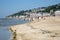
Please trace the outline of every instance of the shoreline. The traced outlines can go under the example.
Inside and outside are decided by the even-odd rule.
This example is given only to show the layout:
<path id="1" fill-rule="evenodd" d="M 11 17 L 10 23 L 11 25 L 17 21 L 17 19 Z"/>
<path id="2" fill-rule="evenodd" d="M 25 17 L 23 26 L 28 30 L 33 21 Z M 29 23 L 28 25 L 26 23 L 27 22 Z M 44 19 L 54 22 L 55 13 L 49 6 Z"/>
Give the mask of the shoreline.
<path id="1" fill-rule="evenodd" d="M 60 40 L 60 20 L 59 17 L 47 17 L 46 19 L 41 19 L 39 21 L 38 20 L 34 20 L 35 21 L 29 22 L 30 23 L 20 24 L 20 25 L 15 25 L 10 27 L 11 28 L 10 30 L 12 32 L 13 35 L 12 36 L 15 36 L 15 38 L 16 40 Z M 14 40 L 13 37 L 11 38 L 11 40 L 13 39 Z M 11 30 L 11 29 L 13 29 Z M 13 31 L 12 31 L 13 30 Z M 15 34 L 14 33 L 15 33 Z M 29 37 L 28 37 L 29 36 Z"/>

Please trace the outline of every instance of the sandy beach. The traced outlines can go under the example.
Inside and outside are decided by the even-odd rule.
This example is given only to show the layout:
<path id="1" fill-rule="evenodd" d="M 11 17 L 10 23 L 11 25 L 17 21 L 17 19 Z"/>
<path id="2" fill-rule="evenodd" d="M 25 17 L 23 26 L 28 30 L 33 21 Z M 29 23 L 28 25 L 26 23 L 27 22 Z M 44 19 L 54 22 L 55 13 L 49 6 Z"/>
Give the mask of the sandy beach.
<path id="1" fill-rule="evenodd" d="M 45 19 L 35 20 L 34 21 L 28 23 L 25 23 L 25 24 L 19 24 L 19 25 L 15 25 L 10 27 L 10 30 L 12 32 L 11 40 L 60 40 L 60 17 L 45 17 Z M 13 35 L 15 33 L 15 35 Z M 14 36 L 15 36 L 15 37 Z M 14 37 L 14 38 L 13 38 Z"/>

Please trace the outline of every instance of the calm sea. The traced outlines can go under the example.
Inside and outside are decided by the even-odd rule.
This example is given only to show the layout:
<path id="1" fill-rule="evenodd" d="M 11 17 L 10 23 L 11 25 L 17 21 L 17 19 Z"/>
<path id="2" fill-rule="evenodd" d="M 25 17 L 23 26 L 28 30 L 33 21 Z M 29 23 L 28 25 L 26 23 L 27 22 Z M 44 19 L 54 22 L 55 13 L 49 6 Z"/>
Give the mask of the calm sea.
<path id="1" fill-rule="evenodd" d="M 26 20 L 25 21 L 21 19 L 11 19 L 1 18 L 0 21 L 0 40 L 10 40 L 10 35 L 12 34 L 8 31 L 8 27 L 10 27 L 12 25 L 20 24 L 29 22 Z"/>

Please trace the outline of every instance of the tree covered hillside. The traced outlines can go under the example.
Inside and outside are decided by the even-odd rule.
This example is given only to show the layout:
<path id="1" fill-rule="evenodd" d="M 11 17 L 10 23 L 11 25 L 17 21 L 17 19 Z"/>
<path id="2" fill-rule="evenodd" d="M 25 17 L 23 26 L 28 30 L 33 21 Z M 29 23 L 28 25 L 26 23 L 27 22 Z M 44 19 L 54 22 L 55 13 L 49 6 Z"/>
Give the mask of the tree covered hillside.
<path id="1" fill-rule="evenodd" d="M 13 16 L 12 17 L 17 15 L 18 16 L 23 15 L 27 15 L 24 13 L 29 12 L 29 13 L 32 12 L 36 13 L 41 12 L 50 12 L 50 10 L 57 11 L 55 10 L 60 10 L 60 3 L 58 4 L 53 5 L 46 7 L 41 7 L 28 10 L 23 11 L 25 10 L 23 10 L 18 12 L 8 16 L 7 17 Z M 40 10 L 43 9 L 45 10 Z"/>

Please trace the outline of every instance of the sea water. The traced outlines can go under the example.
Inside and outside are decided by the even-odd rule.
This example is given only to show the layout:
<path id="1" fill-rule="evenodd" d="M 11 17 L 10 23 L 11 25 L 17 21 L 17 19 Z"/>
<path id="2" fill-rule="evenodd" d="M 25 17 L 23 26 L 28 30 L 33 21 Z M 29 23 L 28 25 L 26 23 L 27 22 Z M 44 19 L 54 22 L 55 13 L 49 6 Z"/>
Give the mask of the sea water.
<path id="1" fill-rule="evenodd" d="M 0 40 L 10 40 L 11 33 L 9 32 L 8 27 L 13 26 L 11 25 L 22 24 L 28 22 L 27 20 L 17 19 L 11 19 L 1 18 L 0 21 Z"/>

